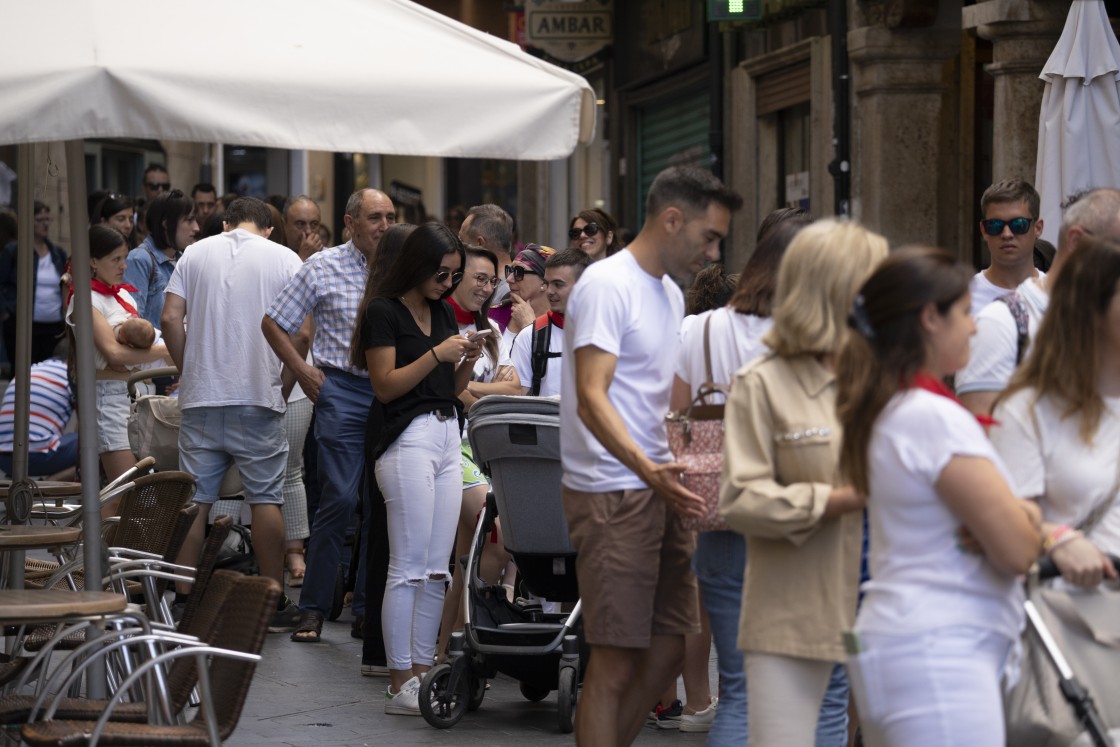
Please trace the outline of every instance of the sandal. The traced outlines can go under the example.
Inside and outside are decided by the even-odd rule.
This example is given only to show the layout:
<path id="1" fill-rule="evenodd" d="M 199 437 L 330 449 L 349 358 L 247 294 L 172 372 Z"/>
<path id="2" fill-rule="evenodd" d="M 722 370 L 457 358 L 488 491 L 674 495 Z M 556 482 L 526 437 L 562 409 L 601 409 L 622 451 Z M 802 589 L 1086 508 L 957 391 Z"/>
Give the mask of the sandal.
<path id="1" fill-rule="evenodd" d="M 290 638 L 293 642 L 308 643 L 316 643 L 321 641 L 322 637 L 322 630 L 324 622 L 324 614 L 317 610 L 304 610 L 301 615 L 299 623 L 295 630 L 291 634 Z"/>
<path id="2" fill-rule="evenodd" d="M 302 587 L 306 571 L 306 564 L 304 563 L 304 567 L 298 571 L 291 570 L 290 566 L 286 569 L 287 579 L 287 585 L 292 588 L 297 588 Z M 301 557 L 305 557 L 305 548 L 297 548 L 295 549 L 286 549 L 285 556 L 297 555 Z"/>

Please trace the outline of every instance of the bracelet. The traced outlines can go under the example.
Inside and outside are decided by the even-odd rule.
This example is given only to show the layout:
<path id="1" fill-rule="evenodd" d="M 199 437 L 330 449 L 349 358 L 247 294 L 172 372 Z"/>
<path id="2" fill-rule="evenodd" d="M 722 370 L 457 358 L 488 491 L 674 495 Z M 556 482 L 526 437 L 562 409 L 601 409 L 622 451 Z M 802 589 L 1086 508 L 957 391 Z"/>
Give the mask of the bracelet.
<path id="1" fill-rule="evenodd" d="M 429 349 L 432 355 L 435 359 L 437 363 L 437 365 L 442 363 L 435 352 L 434 347 Z"/>
<path id="2" fill-rule="evenodd" d="M 1082 533 L 1074 529 L 1068 525 L 1060 525 L 1044 540 L 1042 549 L 1045 554 L 1050 554 L 1057 547 L 1078 538 L 1083 537 Z"/>

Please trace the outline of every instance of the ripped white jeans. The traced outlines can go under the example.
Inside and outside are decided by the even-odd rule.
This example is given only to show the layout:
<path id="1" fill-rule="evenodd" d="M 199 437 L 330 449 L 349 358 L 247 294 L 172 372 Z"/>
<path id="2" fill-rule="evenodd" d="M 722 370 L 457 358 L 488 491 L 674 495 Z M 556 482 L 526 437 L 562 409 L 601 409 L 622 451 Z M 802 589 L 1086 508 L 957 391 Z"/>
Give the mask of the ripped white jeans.
<path id="1" fill-rule="evenodd" d="M 462 472 L 460 460 L 460 438 L 457 419 L 441 420 L 434 414 L 428 413 L 416 417 L 401 435 L 376 462 L 375 475 L 385 500 L 390 554 L 386 590 L 382 610 L 382 626 L 389 669 L 408 670 L 415 664 L 431 666 L 434 659 L 445 589 L 449 579 L 448 566 L 453 546 L 462 497 Z"/>

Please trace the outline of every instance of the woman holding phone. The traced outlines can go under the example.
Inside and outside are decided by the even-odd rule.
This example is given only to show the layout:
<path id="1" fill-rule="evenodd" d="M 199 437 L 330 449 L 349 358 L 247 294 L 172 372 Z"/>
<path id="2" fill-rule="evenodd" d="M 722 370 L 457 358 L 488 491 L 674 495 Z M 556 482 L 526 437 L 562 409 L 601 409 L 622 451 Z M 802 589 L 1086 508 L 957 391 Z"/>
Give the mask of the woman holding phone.
<path id="1" fill-rule="evenodd" d="M 465 388 L 482 348 L 459 333 L 452 307 L 444 301 L 462 278 L 464 250 L 457 237 L 442 224 L 425 223 L 407 238 L 401 252 L 364 310 L 362 322 L 362 346 L 376 400 L 370 417 L 379 419 L 379 437 L 369 458 L 376 460 L 375 476 L 385 501 L 389 547 L 389 567 L 382 613 L 382 623 L 391 682 L 386 694 L 386 714 L 420 715 L 418 697 L 420 678 L 433 664 L 450 557 L 461 500 L 460 426 L 462 405 L 457 395 Z"/>

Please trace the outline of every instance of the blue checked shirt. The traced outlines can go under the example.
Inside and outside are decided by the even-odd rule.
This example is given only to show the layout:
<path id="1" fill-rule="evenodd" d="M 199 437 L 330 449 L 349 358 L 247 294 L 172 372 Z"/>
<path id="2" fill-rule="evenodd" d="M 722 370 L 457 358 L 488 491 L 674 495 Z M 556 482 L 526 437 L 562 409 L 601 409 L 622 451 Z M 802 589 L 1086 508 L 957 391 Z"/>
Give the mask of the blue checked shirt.
<path id="1" fill-rule="evenodd" d="M 349 242 L 343 245 L 322 250 L 308 259 L 267 310 L 266 314 L 290 335 L 296 332 L 308 314 L 313 314 L 315 329 L 312 351 L 315 366 L 337 368 L 359 376 L 367 374 L 352 367 L 349 362 L 352 337 L 368 274 L 365 256 Z"/>

